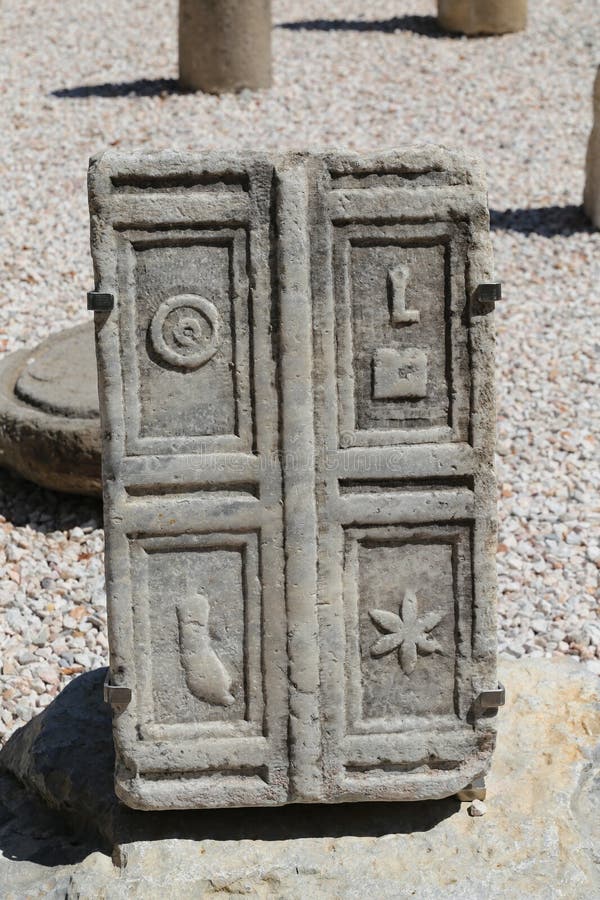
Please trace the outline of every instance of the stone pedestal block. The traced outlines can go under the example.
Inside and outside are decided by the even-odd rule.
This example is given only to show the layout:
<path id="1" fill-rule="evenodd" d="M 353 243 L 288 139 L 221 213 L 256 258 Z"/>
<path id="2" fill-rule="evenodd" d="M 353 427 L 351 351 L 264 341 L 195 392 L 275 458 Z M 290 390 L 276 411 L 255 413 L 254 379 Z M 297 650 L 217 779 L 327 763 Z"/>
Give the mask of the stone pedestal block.
<path id="1" fill-rule="evenodd" d="M 430 148 L 373 154 L 127 154 L 108 152 L 90 162 L 92 242 L 97 285 L 108 308 L 95 313 L 102 430 L 111 669 L 107 697 L 113 702 L 117 793 L 127 804 L 141 809 L 277 805 L 293 802 L 430 799 L 452 795 L 487 771 L 494 743 L 493 703 L 496 691 L 493 286 L 485 183 L 477 163 L 459 154 Z"/>
<path id="2" fill-rule="evenodd" d="M 271 87 L 271 5 L 270 0 L 179 0 L 179 72 L 181 85 L 185 88 L 213 93 L 231 92 L 243 89 L 259 89 Z"/>
<path id="3" fill-rule="evenodd" d="M 600 228 L 600 66 L 596 75 L 593 94 L 593 112 L 594 116 L 593 125 L 588 144 L 586 163 L 586 179 L 584 193 L 584 207 L 586 213 L 596 228 Z"/>
<path id="4" fill-rule="evenodd" d="M 438 20 L 441 27 L 446 30 L 463 33 L 467 35 L 490 35 L 517 32 L 525 29 L 527 25 L 527 0 L 438 0 Z"/>
<path id="5" fill-rule="evenodd" d="M 101 493 L 101 458 L 96 359 L 94 349 L 94 332 L 90 322 L 52 335 L 32 350 L 21 350 L 6 356 L 0 364 L 0 463 L 44 487 L 67 492 L 95 495 Z"/>
<path id="6" fill-rule="evenodd" d="M 499 673 L 508 690 L 494 762 L 488 781 L 487 815 L 473 820 L 456 799 L 404 804 L 304 805 L 263 810 L 230 810 L 152 812 L 127 809 L 113 794 L 114 757 L 108 712 L 102 701 L 103 669 L 78 676 L 42 711 L 11 737 L 0 753 L 0 898 L 76 897 L 112 900 L 224 897 L 302 900 L 306 898 L 457 900 L 590 900 L 597 897 L 600 880 L 600 679 L 571 658 L 536 659 L 502 660 Z"/>

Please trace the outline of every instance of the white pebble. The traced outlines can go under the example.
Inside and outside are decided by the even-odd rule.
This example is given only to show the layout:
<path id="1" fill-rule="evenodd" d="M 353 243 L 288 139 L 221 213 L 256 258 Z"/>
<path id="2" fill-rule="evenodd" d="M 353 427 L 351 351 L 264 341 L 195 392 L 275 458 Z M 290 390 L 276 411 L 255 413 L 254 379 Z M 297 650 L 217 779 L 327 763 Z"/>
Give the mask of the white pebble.
<path id="1" fill-rule="evenodd" d="M 471 802 L 467 809 L 468 813 L 471 817 L 480 817 L 486 814 L 487 810 L 486 804 L 480 800 L 476 799 Z"/>

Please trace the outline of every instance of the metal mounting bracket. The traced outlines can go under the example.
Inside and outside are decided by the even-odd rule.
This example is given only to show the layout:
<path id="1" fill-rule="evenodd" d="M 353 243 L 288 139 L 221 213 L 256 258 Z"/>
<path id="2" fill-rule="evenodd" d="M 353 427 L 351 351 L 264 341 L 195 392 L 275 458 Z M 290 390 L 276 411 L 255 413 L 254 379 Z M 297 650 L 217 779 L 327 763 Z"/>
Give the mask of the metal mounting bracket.
<path id="1" fill-rule="evenodd" d="M 478 776 L 462 790 L 458 791 L 456 795 L 458 800 L 462 802 L 471 802 L 475 800 L 485 801 L 487 792 L 485 780 L 484 776 Z"/>
<path id="2" fill-rule="evenodd" d="M 108 670 L 103 685 L 103 696 L 104 702 L 114 706 L 124 706 L 128 705 L 132 698 L 132 692 L 130 688 L 123 686 L 112 685 L 110 682 L 110 670 Z"/>
<path id="3" fill-rule="evenodd" d="M 501 282 L 490 282 L 488 283 L 481 283 L 475 290 L 473 295 L 474 299 L 480 303 L 487 304 L 493 304 L 502 300 L 502 286 Z"/>
<path id="4" fill-rule="evenodd" d="M 110 312 L 114 307 L 114 295 L 110 293 L 99 292 L 95 291 L 91 291 L 87 293 L 87 309 L 96 312 Z"/>
<path id="5" fill-rule="evenodd" d="M 480 710 L 496 709 L 505 705 L 505 700 L 506 698 L 504 686 L 500 683 L 498 683 L 498 687 L 493 690 L 489 690 L 481 691 L 477 697 L 476 704 Z"/>

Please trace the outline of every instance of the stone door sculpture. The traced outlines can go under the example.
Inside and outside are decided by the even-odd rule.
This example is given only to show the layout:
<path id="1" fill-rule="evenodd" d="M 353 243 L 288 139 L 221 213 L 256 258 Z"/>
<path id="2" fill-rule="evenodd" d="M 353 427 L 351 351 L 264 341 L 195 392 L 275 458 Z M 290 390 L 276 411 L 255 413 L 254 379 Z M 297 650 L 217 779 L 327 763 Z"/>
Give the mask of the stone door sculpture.
<path id="1" fill-rule="evenodd" d="M 96 289 L 89 297 L 95 313 L 103 437 L 106 555 L 111 661 L 107 694 L 113 704 L 117 794 L 139 808 L 175 808 L 442 797 L 460 790 L 486 771 L 495 740 L 490 699 L 495 688 L 495 486 L 493 470 L 493 293 L 485 188 L 476 163 L 446 151 L 427 149 L 360 157 L 348 154 L 103 154 L 90 162 L 90 202 Z"/>

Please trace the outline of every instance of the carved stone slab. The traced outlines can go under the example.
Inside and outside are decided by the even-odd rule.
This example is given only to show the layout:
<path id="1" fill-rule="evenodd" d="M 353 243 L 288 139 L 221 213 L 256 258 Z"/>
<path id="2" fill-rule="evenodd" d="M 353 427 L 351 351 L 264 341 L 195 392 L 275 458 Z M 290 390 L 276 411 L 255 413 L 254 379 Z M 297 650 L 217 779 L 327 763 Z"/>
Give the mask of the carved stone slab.
<path id="1" fill-rule="evenodd" d="M 115 706 L 116 788 L 123 801 L 138 808 L 237 806 L 307 801 L 410 800 L 452 795 L 487 770 L 494 743 L 493 719 L 476 702 L 481 691 L 496 688 L 493 304 L 478 301 L 478 285 L 493 276 L 485 186 L 478 164 L 461 155 L 429 148 L 360 156 L 345 154 L 106 153 L 90 161 L 90 202 L 96 290 L 114 295 L 113 310 L 95 313 L 102 426 L 112 684 L 131 689 L 131 701 Z"/>

